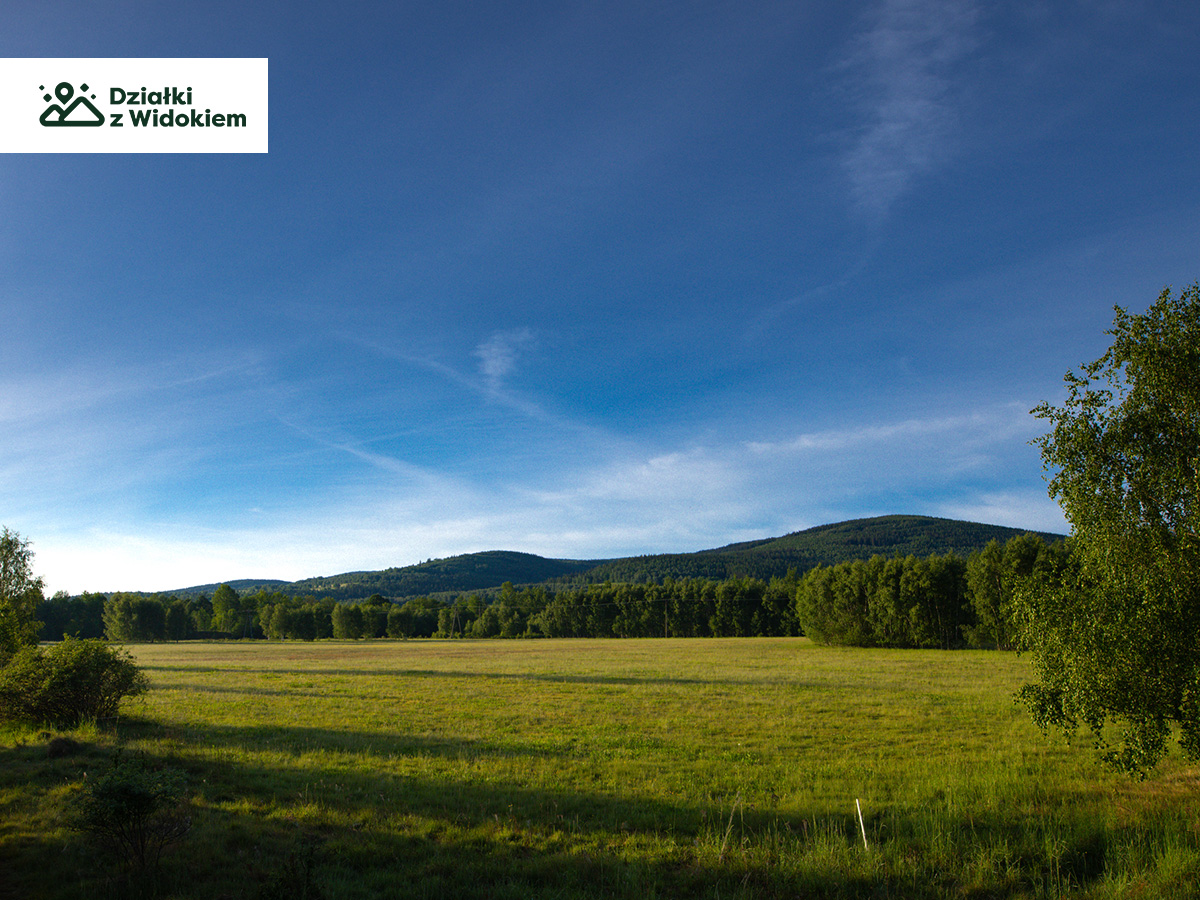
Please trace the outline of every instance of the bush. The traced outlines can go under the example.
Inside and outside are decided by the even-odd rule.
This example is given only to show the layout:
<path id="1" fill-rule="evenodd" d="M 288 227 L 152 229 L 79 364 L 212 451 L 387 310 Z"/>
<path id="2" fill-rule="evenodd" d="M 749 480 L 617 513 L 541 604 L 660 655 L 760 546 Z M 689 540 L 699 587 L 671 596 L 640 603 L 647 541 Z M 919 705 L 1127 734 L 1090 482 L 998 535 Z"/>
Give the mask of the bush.
<path id="1" fill-rule="evenodd" d="M 118 855 L 130 868 L 141 869 L 157 865 L 164 846 L 181 840 L 190 829 L 191 820 L 186 807 L 184 777 L 179 771 L 167 768 L 153 770 L 141 758 L 123 759 L 118 754 L 110 771 L 85 784 L 82 797 L 71 821 L 72 827 L 96 837 Z"/>
<path id="2" fill-rule="evenodd" d="M 102 641 L 67 638 L 47 651 L 37 647 L 27 647 L 19 651 L 0 672 L 0 720 L 11 720 L 71 727 L 83 721 L 115 716 L 122 699 L 143 694 L 149 687 L 148 679 L 138 668 L 128 652 L 111 647 Z"/>

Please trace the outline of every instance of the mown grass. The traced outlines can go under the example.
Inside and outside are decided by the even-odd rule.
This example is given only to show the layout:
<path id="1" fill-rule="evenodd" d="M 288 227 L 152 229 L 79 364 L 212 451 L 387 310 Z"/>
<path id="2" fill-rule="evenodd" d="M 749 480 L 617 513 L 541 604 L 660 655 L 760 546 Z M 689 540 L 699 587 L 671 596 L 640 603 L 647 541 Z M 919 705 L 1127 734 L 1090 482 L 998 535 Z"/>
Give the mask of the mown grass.
<path id="1" fill-rule="evenodd" d="M 1090 751 L 1039 735 L 1010 697 L 1028 675 L 1027 661 L 1005 653 L 824 649 L 802 639 L 174 644 L 131 647 L 154 688 L 118 725 L 80 730 L 78 753 L 51 760 L 36 729 L 0 734 L 0 897 L 116 896 L 210 898 L 293 896 L 303 881 L 325 898 L 866 897 L 1186 897 L 1200 894 L 1200 843 L 1196 771 L 1173 759 L 1140 784 L 1100 769 Z M 193 829 L 154 872 L 129 875 L 62 823 L 86 773 L 103 771 L 116 747 L 188 773 Z M 864 849 L 855 806 L 861 800 L 868 847 Z"/>

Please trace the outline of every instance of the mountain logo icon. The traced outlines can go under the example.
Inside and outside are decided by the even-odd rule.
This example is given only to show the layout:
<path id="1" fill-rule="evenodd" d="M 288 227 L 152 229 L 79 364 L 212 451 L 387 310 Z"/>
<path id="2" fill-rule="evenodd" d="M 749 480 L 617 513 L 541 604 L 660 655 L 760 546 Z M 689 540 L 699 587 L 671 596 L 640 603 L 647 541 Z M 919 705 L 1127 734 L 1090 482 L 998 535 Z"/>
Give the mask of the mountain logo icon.
<path id="1" fill-rule="evenodd" d="M 38 119 L 41 125 L 49 127 L 70 126 L 92 127 L 104 125 L 104 116 L 91 101 L 96 95 L 87 96 L 88 86 L 85 82 L 79 85 L 79 95 L 75 97 L 75 88 L 68 82 L 63 81 L 55 87 L 53 96 L 47 92 L 42 98 L 50 104 Z M 45 90 L 45 85 L 40 85 L 39 90 Z M 52 102 L 56 97 L 58 102 Z"/>

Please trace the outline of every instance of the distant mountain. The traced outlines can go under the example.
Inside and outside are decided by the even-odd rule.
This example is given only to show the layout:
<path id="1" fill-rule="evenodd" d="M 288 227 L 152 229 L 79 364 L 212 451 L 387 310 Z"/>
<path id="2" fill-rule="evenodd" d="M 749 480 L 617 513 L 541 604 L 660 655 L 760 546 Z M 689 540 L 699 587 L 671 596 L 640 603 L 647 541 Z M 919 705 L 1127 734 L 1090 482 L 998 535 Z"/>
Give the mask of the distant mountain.
<path id="1" fill-rule="evenodd" d="M 517 584 L 539 583 L 587 571 L 597 565 L 598 561 L 548 559 L 536 555 L 511 551 L 487 551 L 425 562 L 411 566 L 372 572 L 355 572 L 324 578 L 311 578 L 293 583 L 286 588 L 287 593 L 344 598 L 366 597 L 376 593 L 389 597 L 417 596 L 446 591 L 469 591 L 497 587 L 506 582 Z"/>
<path id="2" fill-rule="evenodd" d="M 1003 542 L 1028 530 L 922 516 L 892 515 L 823 525 L 779 537 L 739 543 L 691 553 L 650 555 L 606 560 L 563 560 L 510 551 L 490 551 L 456 556 L 410 566 L 285 582 L 273 580 L 245 580 L 228 583 L 241 593 L 263 589 L 299 596 L 333 597 L 342 600 L 360 599 L 375 594 L 396 598 L 451 592 L 489 591 L 509 581 L 516 585 L 621 582 L 641 583 L 692 577 L 723 579 L 731 577 L 754 577 L 766 580 L 794 569 L 802 573 L 812 568 L 875 555 L 922 557 L 953 552 L 965 557 L 994 539 Z M 208 585 L 172 592 L 179 594 L 211 593 L 218 585 Z M 1034 532 L 1048 542 L 1063 539 L 1061 534 Z"/>
<path id="3" fill-rule="evenodd" d="M 211 595 L 221 584 L 226 584 L 240 593 L 252 593 L 262 590 L 272 591 L 283 590 L 291 586 L 292 582 L 274 579 L 240 579 L 223 582 L 195 586 L 171 591 L 166 593 L 182 596 L 205 594 Z"/>
<path id="4" fill-rule="evenodd" d="M 831 552 L 840 557 L 845 553 L 925 556 L 953 552 L 965 555 L 982 548 L 992 539 L 1003 542 L 1029 530 L 923 516 L 893 515 L 873 518 L 858 519 L 816 527 L 763 542 L 754 542 L 747 552 L 803 551 L 817 553 Z M 1045 532 L 1034 532 L 1047 541 L 1061 540 L 1065 535 Z"/>
<path id="5" fill-rule="evenodd" d="M 585 572 L 583 581 L 659 581 L 667 577 L 708 577 L 721 579 L 740 575 L 767 579 L 785 574 L 790 568 L 803 572 L 818 566 L 874 556 L 924 556 L 953 552 L 965 557 L 994 539 L 1003 542 L 1028 530 L 923 516 L 893 515 L 823 525 L 780 537 L 741 543 L 695 553 L 655 555 L 607 561 Z M 1036 531 L 1046 541 L 1062 540 L 1063 535 Z"/>

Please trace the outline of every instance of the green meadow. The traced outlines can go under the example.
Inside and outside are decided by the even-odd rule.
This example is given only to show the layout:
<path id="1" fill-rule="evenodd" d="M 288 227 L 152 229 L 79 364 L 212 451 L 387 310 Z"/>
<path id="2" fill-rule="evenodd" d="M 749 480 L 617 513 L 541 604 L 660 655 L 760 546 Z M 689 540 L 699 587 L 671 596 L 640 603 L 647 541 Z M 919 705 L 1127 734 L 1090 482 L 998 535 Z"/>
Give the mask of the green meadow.
<path id="1" fill-rule="evenodd" d="M 54 735 L 33 728 L 0 732 L 0 897 L 365 898 L 1183 897 L 1200 895 L 1200 799 L 1197 770 L 1171 758 L 1140 783 L 1102 770 L 1090 749 L 1039 734 L 1011 696 L 1029 675 L 1028 660 L 1006 653 L 844 649 L 818 646 L 805 639 L 763 639 L 185 643 L 130 646 L 153 686 L 114 723 L 100 723 L 65 734 L 77 744 L 62 755 L 47 752 Z M 132 872 L 65 824 L 84 782 L 109 767 L 115 750 L 186 774 L 191 831 L 164 852 L 159 867 Z"/>

